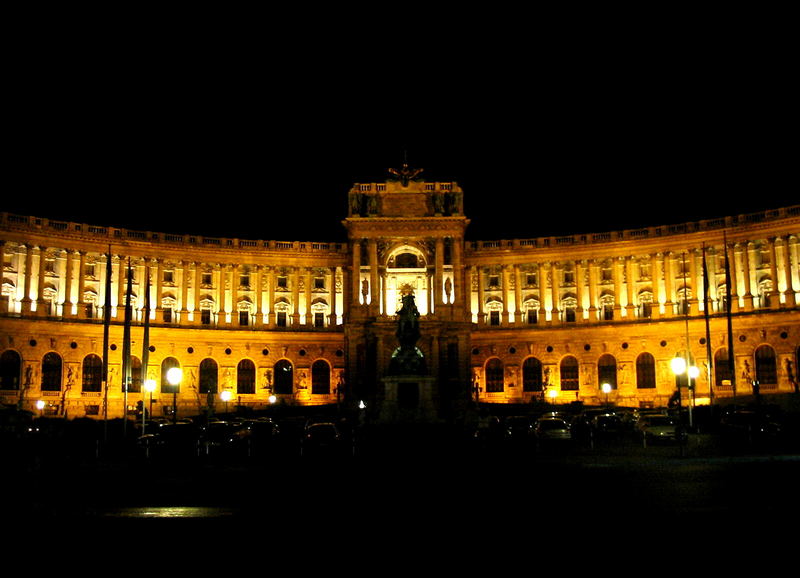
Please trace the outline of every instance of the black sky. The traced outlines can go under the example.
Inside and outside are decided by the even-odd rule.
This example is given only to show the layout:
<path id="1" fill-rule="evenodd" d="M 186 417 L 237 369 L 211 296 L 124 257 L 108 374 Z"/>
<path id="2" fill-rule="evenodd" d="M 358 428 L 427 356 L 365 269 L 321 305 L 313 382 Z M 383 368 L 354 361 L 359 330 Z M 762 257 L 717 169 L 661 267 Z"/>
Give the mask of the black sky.
<path id="1" fill-rule="evenodd" d="M 57 45 L 44 33 L 29 37 L 10 66 L 4 134 L 7 169 L 0 210 L 128 228 L 215 236 L 291 240 L 344 240 L 347 192 L 354 182 L 381 181 L 405 159 L 428 180 L 455 180 L 463 187 L 469 239 L 486 239 L 569 234 L 682 222 L 800 203 L 797 175 L 797 65 L 781 31 L 762 30 L 757 39 L 739 29 L 728 32 L 687 25 L 651 37 L 648 28 L 629 35 L 549 36 L 512 34 L 490 43 L 468 29 L 432 37 L 425 27 L 406 45 L 368 28 L 369 35 L 343 48 L 347 33 L 333 34 L 304 54 L 308 37 L 279 42 L 267 31 L 239 35 L 229 29 L 226 44 L 209 35 L 150 29 L 144 45 L 140 34 L 65 35 Z"/>

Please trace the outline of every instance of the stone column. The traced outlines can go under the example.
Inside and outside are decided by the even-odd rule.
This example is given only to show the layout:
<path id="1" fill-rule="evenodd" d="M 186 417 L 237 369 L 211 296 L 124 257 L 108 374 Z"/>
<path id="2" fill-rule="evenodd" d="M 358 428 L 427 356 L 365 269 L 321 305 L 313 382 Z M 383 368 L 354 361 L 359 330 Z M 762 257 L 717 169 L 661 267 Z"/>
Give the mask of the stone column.
<path id="1" fill-rule="evenodd" d="M 77 316 L 80 318 L 86 318 L 86 310 L 84 298 L 85 298 L 85 277 L 86 255 L 86 251 L 80 251 L 80 257 L 78 269 L 78 287 Z"/>
<path id="2" fill-rule="evenodd" d="M 559 318 L 560 307 L 559 309 L 560 301 L 560 284 L 559 280 L 560 270 L 560 264 L 556 262 L 551 262 L 551 298 L 553 306 L 551 320 L 555 323 L 559 323 L 564 320 Z"/>
<path id="3" fill-rule="evenodd" d="M 275 297 L 274 295 L 276 279 L 274 266 L 267 267 L 267 325 L 270 327 L 274 327 L 276 321 L 275 308 Z"/>
<path id="4" fill-rule="evenodd" d="M 377 241 L 374 239 L 368 239 L 368 246 L 369 272 L 369 281 L 370 315 L 377 315 L 379 312 L 379 307 L 380 303 L 379 296 L 379 279 L 378 270 Z"/>
<path id="5" fill-rule="evenodd" d="M 542 264 L 538 262 L 535 265 L 539 305 L 539 309 L 537 313 L 537 323 L 543 323 L 546 318 L 545 297 L 546 285 L 546 281 L 543 276 L 544 272 Z"/>
<path id="6" fill-rule="evenodd" d="M 193 293 L 192 305 L 191 309 L 193 322 L 194 325 L 198 325 L 202 324 L 202 316 L 200 306 L 201 299 L 202 269 L 202 263 L 196 261 L 193 263 L 194 269 L 194 276 L 192 289 Z"/>
<path id="7" fill-rule="evenodd" d="M 46 270 L 46 247 L 42 246 L 38 246 L 39 260 L 38 265 L 37 300 L 37 315 L 48 315 L 44 294 Z"/>
<path id="8" fill-rule="evenodd" d="M 634 272 L 635 264 L 635 259 L 631 256 L 625 257 L 626 283 L 627 296 L 626 315 L 627 319 L 634 319 L 635 315 L 636 305 L 635 301 L 636 297 L 635 286 L 635 276 Z"/>
<path id="9" fill-rule="evenodd" d="M 503 310 L 501 318 L 501 324 L 506 325 L 512 321 L 509 303 L 510 295 L 509 297 L 510 278 L 508 265 L 503 265 L 501 269 L 501 279 L 502 289 L 501 293 Z"/>
<path id="10" fill-rule="evenodd" d="M 522 278 L 520 266 L 515 264 L 513 267 L 514 282 L 515 280 L 514 291 L 515 313 L 515 323 L 524 323 L 524 313 L 522 309 Z"/>
<path id="11" fill-rule="evenodd" d="M 361 261 L 361 252 L 362 250 L 360 241 L 355 241 L 352 245 L 351 255 L 352 259 L 351 268 L 351 286 L 352 290 L 351 301 L 352 307 L 356 308 L 360 305 L 361 283 L 360 279 Z"/>
<path id="12" fill-rule="evenodd" d="M 263 309 L 262 286 L 262 277 L 263 273 L 261 265 L 254 265 L 251 274 L 255 276 L 254 283 L 254 318 L 253 322 L 254 326 L 259 327 L 263 326 Z"/>
<path id="13" fill-rule="evenodd" d="M 216 283 L 216 324 L 224 323 L 225 307 L 225 282 L 224 265 L 219 263 L 215 263 L 212 275 Z"/>
<path id="14" fill-rule="evenodd" d="M 162 305 L 163 285 L 163 268 L 164 262 L 163 258 L 157 258 L 156 261 L 157 266 L 156 269 L 155 296 L 151 301 L 151 311 L 153 308 L 156 312 L 156 318 L 159 322 L 163 322 L 163 309 Z M 147 278 L 143 278 L 143 287 L 147 287 Z M 145 275 L 149 275 L 149 262 L 148 266 L 145 270 Z M 153 284 L 151 279 L 151 286 Z"/>
<path id="15" fill-rule="evenodd" d="M 727 248 L 725 254 L 726 264 L 725 262 L 726 272 L 729 272 L 731 282 L 730 285 L 730 293 L 726 298 L 729 300 L 732 312 L 736 312 L 739 310 L 738 287 L 737 276 L 738 274 L 736 265 L 735 252 L 732 248 Z"/>
<path id="16" fill-rule="evenodd" d="M 785 283 L 784 298 L 785 306 L 790 308 L 795 307 L 796 304 L 795 291 L 793 287 L 793 283 L 790 236 L 786 235 L 783 239 L 782 254 L 782 266 L 784 274 Z"/>
<path id="17" fill-rule="evenodd" d="M 313 279 L 311 266 L 305 269 L 304 293 L 305 307 L 305 326 L 313 326 L 313 317 L 311 308 L 312 292 L 312 283 Z"/>
<path id="18" fill-rule="evenodd" d="M 23 276 L 23 294 L 20 300 L 21 304 L 21 311 L 23 314 L 31 312 L 32 301 L 30 297 L 32 278 L 32 271 L 33 247 L 30 245 L 26 245 L 25 248 L 24 271 Z"/>
<path id="19" fill-rule="evenodd" d="M 291 320 L 291 325 L 296 328 L 299 324 L 300 313 L 299 300 L 299 286 L 300 274 L 298 265 L 292 268 L 291 279 L 292 309 Z"/>
<path id="20" fill-rule="evenodd" d="M 772 282 L 772 289 L 769 296 L 770 306 L 771 309 L 776 309 L 780 307 L 780 295 L 778 277 L 776 244 L 777 237 L 769 238 L 770 260 L 770 274 Z"/>
<path id="21" fill-rule="evenodd" d="M 336 290 L 337 267 L 329 268 L 328 281 L 328 288 L 329 310 L 330 311 L 328 323 L 330 327 L 335 327 L 337 324 L 337 315 Z"/>
<path id="22" fill-rule="evenodd" d="M 598 320 L 597 313 L 597 305 L 598 301 L 597 288 L 597 283 L 598 265 L 595 259 L 590 259 L 587 264 L 588 265 L 589 281 L 589 321 L 594 322 Z"/>
<path id="23" fill-rule="evenodd" d="M 744 305 L 745 311 L 751 311 L 753 308 L 753 297 L 751 287 L 752 280 L 750 263 L 752 262 L 753 244 L 749 242 L 745 242 L 742 251 L 742 257 L 741 255 L 742 265 L 743 291 Z"/>
<path id="24" fill-rule="evenodd" d="M 441 308 L 444 304 L 443 295 L 444 279 L 443 275 L 444 259 L 444 239 L 441 237 L 436 237 L 435 242 L 435 252 L 434 257 L 435 261 L 433 301 L 434 311 Z"/>
<path id="25" fill-rule="evenodd" d="M 453 279 L 453 292 L 452 299 L 454 304 L 462 307 L 466 307 L 465 295 L 466 295 L 464 274 L 465 270 L 463 266 L 463 238 L 458 238 L 454 237 L 452 241 L 452 257 Z"/>
<path id="26" fill-rule="evenodd" d="M 585 291 L 584 276 L 585 278 L 584 264 L 584 260 L 576 260 L 574 264 L 575 280 L 576 287 L 577 307 L 576 313 L 578 322 L 584 322 L 588 321 L 584 314 L 584 295 Z"/>
<path id="27" fill-rule="evenodd" d="M 612 268 L 614 291 L 614 319 L 617 320 L 621 319 L 621 304 L 622 282 L 622 265 L 624 257 L 614 257 L 612 261 Z"/>
<path id="28" fill-rule="evenodd" d="M 478 285 L 478 324 L 486 324 L 485 309 L 485 275 L 482 267 L 477 267 L 473 266 L 473 272 L 477 275 Z"/>
<path id="29" fill-rule="evenodd" d="M 65 258 L 66 262 L 64 284 L 64 288 L 63 315 L 66 317 L 71 317 L 74 315 L 73 310 L 73 293 L 74 267 L 74 251 L 67 249 Z"/>
<path id="30" fill-rule="evenodd" d="M 118 255 L 118 263 L 117 278 L 118 282 L 117 287 L 117 306 L 115 314 L 115 319 L 123 320 L 124 316 L 125 297 L 128 277 L 128 262 L 123 255 Z"/>
<path id="31" fill-rule="evenodd" d="M 187 318 L 188 306 L 188 290 L 190 274 L 189 269 L 189 261 L 180 261 L 180 287 L 181 291 L 180 316 L 180 320 L 181 324 L 185 324 Z"/>
<path id="32" fill-rule="evenodd" d="M 665 317 L 671 317 L 674 315 L 675 289 L 674 284 L 674 257 L 672 252 L 665 252 L 663 256 L 664 262 L 664 280 L 665 302 Z"/>

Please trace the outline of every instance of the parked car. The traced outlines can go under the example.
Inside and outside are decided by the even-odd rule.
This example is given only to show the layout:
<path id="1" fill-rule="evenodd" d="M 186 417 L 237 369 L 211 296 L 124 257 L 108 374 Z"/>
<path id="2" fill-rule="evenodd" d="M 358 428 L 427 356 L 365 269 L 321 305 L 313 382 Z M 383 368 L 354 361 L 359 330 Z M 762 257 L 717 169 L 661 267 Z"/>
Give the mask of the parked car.
<path id="1" fill-rule="evenodd" d="M 219 421 L 212 421 L 203 426 L 200 438 L 200 443 L 205 453 L 209 455 L 231 450 L 236 446 L 240 439 L 239 431 L 240 427 L 238 423 L 221 420 Z"/>
<path id="2" fill-rule="evenodd" d="M 723 434 L 732 439 L 739 439 L 751 441 L 774 441 L 780 438 L 782 430 L 780 422 L 772 416 L 766 413 L 749 410 L 739 410 L 725 414 L 722 418 L 720 423 Z"/>
<path id="3" fill-rule="evenodd" d="M 531 417 L 522 415 L 520 416 L 510 416 L 505 419 L 505 425 L 509 439 L 513 442 L 517 441 L 522 442 L 527 441 L 535 435 L 535 422 Z"/>
<path id="4" fill-rule="evenodd" d="M 572 440 L 572 431 L 569 423 L 562 418 L 554 417 L 544 417 L 537 420 L 535 428 L 535 433 L 539 441 Z"/>
<path id="5" fill-rule="evenodd" d="M 592 421 L 592 429 L 595 436 L 602 437 L 614 437 L 622 435 L 625 431 L 625 424 L 621 416 L 612 412 L 607 412 L 595 416 Z"/>
<path id="6" fill-rule="evenodd" d="M 165 422 L 152 425 L 147 429 L 147 433 L 139 438 L 138 443 L 145 451 L 147 456 L 155 456 L 175 458 L 184 458 L 197 456 L 199 433 L 194 423 L 182 420 L 175 422 Z"/>
<path id="7" fill-rule="evenodd" d="M 338 428 L 334 422 L 317 422 L 308 424 L 304 429 L 301 445 L 301 456 L 332 456 L 340 453 L 343 449 L 343 438 Z"/>
<path id="8" fill-rule="evenodd" d="M 686 438 L 686 432 L 680 425 L 676 418 L 666 415 L 645 415 L 640 418 L 637 424 L 638 430 L 646 441 L 678 441 Z"/>

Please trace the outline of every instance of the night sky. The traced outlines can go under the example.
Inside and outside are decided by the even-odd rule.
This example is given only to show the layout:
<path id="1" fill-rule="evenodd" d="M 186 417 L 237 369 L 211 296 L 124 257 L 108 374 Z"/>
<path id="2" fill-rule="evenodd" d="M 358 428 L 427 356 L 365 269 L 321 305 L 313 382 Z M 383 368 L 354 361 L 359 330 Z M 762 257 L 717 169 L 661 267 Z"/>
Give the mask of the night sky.
<path id="1" fill-rule="evenodd" d="M 427 43 L 424 50 L 415 51 L 359 42 L 342 49 L 342 35 L 311 56 L 299 56 L 299 42 L 283 44 L 246 38 L 225 49 L 207 42 L 158 42 L 153 31 L 145 50 L 135 42 L 115 41 L 112 30 L 99 39 L 76 34 L 43 49 L 44 35 L 28 38 L 23 59 L 11 60 L 3 138 L 8 152 L 0 210 L 142 230 L 278 240 L 344 240 L 347 193 L 353 182 L 385 181 L 388 169 L 406 161 L 428 180 L 455 180 L 463 187 L 469 240 L 586 233 L 689 221 L 800 203 L 797 155 L 796 67 L 784 36 L 769 31 L 757 40 L 684 26 L 676 44 L 674 29 L 649 41 L 645 29 L 631 36 L 560 37 L 558 44 L 545 45 L 540 38 L 487 43 Z"/>

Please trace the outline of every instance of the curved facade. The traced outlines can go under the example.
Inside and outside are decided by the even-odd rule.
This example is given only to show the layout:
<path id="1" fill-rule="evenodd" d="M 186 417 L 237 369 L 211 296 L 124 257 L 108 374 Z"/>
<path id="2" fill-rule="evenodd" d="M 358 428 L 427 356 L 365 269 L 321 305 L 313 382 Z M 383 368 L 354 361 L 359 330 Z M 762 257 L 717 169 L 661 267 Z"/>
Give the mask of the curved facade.
<path id="1" fill-rule="evenodd" d="M 800 206 L 715 220 L 590 235 L 487 241 L 464 240 L 468 224 L 457 183 L 423 182 L 401 177 L 395 181 L 356 184 L 349 193 L 347 244 L 226 239 L 135 231 L 0 213 L 0 244 L 4 261 L 0 307 L 0 400 L 18 406 L 59 415 L 118 417 L 151 400 L 142 383 L 153 379 L 152 415 L 188 415 L 223 406 L 219 393 L 231 392 L 231 403 L 258 409 L 276 402 L 304 405 L 367 402 L 368 407 L 427 408 L 440 416 L 453 415 L 473 401 L 526 403 L 536 401 L 665 405 L 685 379 L 671 372 L 671 359 L 681 356 L 700 369 L 694 388 L 695 404 L 752 392 L 755 381 L 763 394 L 796 391 L 800 344 Z M 385 378 L 396 345 L 394 315 L 406 294 L 413 294 L 420 314 L 420 351 L 429 374 L 415 383 L 411 397 Z M 167 369 L 177 366 L 184 372 L 176 391 L 166 380 Z M 125 323 L 125 302 L 130 302 L 130 323 Z"/>

